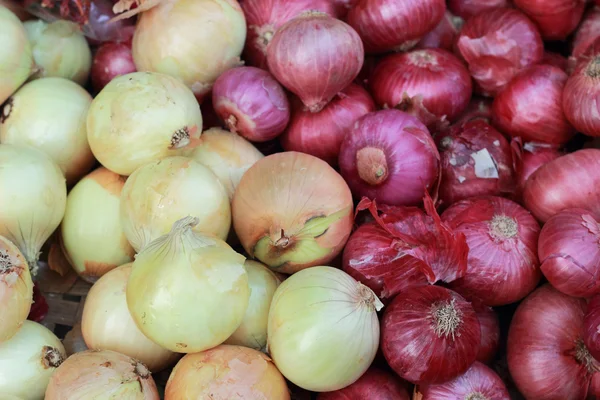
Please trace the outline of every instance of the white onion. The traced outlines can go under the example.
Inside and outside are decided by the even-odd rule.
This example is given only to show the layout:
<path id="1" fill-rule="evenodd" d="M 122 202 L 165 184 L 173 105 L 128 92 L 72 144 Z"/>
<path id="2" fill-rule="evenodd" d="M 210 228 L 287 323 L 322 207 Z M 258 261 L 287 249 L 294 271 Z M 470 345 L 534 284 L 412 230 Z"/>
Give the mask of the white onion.
<path id="1" fill-rule="evenodd" d="M 95 161 L 88 143 L 86 129 L 86 117 L 93 98 L 80 86 L 73 82 L 63 78 L 43 78 L 28 83 L 16 92 L 4 107 L 3 116 L 0 120 L 0 141 L 4 143 L 25 145 L 37 148 L 49 155 L 65 174 L 68 184 L 76 181 L 89 171 Z"/>
<path id="2" fill-rule="evenodd" d="M 143 72 L 135 72 L 117 77 L 107 84 L 95 98 L 88 113 L 87 122 L 87 131 L 89 143 L 95 157 L 107 168 L 119 174 L 128 176 L 136 169 L 150 162 L 181 154 L 184 148 L 200 137 L 202 129 L 202 117 L 198 103 L 191 91 L 177 79 L 163 74 Z"/>
<path id="3" fill-rule="evenodd" d="M 339 269 L 329 267 L 319 266 L 301 270 L 284 281 L 275 292 L 270 309 L 268 324 L 268 350 L 276 365 L 285 377 L 302 388 L 313 391 L 334 391 L 352 384 L 366 371 L 374 359 L 378 348 L 380 331 L 377 312 L 384 306 L 372 291 Z"/>
<path id="4" fill-rule="evenodd" d="M 53 373 L 66 357 L 65 349 L 59 339 L 47 328 L 35 322 L 27 320 L 16 334 L 10 340 L 0 343 L 0 399 L 4 395 L 11 395 L 21 399 L 43 399 L 46 388 Z"/>

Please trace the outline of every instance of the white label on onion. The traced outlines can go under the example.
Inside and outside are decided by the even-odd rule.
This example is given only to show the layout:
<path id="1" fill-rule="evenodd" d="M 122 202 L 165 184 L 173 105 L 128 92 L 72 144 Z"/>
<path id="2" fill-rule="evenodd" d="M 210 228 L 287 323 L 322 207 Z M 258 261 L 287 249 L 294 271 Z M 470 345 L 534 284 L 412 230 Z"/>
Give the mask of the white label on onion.
<path id="1" fill-rule="evenodd" d="M 474 167 L 475 171 L 475 175 L 479 178 L 490 179 L 498 179 L 499 177 L 498 171 L 495 163 L 487 149 L 485 148 L 477 152 L 470 154 L 475 163 Z"/>

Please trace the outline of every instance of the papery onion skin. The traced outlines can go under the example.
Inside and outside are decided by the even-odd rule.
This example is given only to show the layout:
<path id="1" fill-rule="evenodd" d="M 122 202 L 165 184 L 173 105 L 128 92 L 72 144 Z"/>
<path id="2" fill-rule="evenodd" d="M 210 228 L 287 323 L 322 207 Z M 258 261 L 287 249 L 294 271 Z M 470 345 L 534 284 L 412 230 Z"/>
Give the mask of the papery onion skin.
<path id="1" fill-rule="evenodd" d="M 421 38 L 434 29 L 444 16 L 446 6 L 443 0 L 396 1 L 392 0 L 361 0 L 350 10 L 347 16 L 348 23 L 359 33 L 368 53 L 383 53 L 391 51 L 408 50 L 413 47 Z"/>
<path id="2" fill-rule="evenodd" d="M 545 144 L 535 143 L 527 143 L 523 144 L 519 138 L 514 138 L 511 143 L 513 166 L 517 188 L 517 193 L 520 195 L 524 189 L 528 179 L 537 169 L 563 155 L 563 152 L 553 147 Z"/>
<path id="3" fill-rule="evenodd" d="M 585 316 L 584 323 L 583 337 L 585 345 L 591 354 L 596 360 L 600 359 L 600 331 L 598 328 L 600 325 L 600 295 L 593 296 L 588 304 L 588 308 Z"/>
<path id="4" fill-rule="evenodd" d="M 399 110 L 383 110 L 370 113 L 360 118 L 344 138 L 340 151 L 339 160 L 340 170 L 356 198 L 367 197 L 389 205 L 416 205 L 420 203 L 426 191 L 433 190 L 439 174 L 440 156 L 427 128 L 416 118 Z"/>
<path id="5" fill-rule="evenodd" d="M 472 302 L 480 325 L 481 337 L 479 351 L 476 360 L 489 365 L 494 359 L 498 350 L 500 342 L 500 322 L 497 314 L 493 309 L 478 302 Z"/>
<path id="6" fill-rule="evenodd" d="M 597 369 L 597 362 L 593 360 L 585 348 L 582 339 L 583 321 L 586 308 L 585 300 L 570 297 L 557 291 L 548 284 L 538 289 L 520 304 L 512 320 L 508 337 L 507 357 L 510 373 L 520 392 L 527 398 L 545 400 L 555 399 L 574 400 L 585 400 L 592 376 Z"/>
<path id="7" fill-rule="evenodd" d="M 596 6 L 587 11 L 573 38 L 571 56 L 577 58 L 585 54 L 588 49 L 596 40 L 600 35 L 600 8 Z"/>
<path id="8" fill-rule="evenodd" d="M 376 312 L 383 306 L 372 291 L 342 271 L 331 267 L 319 266 L 300 271 L 284 281 L 276 291 L 270 309 L 268 327 L 268 349 L 277 367 L 288 380 L 305 389 L 318 392 L 339 390 L 355 382 L 368 368 L 375 357 L 379 343 L 379 323 Z"/>
<path id="9" fill-rule="evenodd" d="M 540 222 L 545 222 L 553 215 L 567 208 L 581 208 L 589 210 L 596 218 L 600 217 L 600 166 L 600 149 L 583 149 L 560 157 L 544 165 L 534 172 L 527 180 L 523 194 L 524 205 Z"/>
<path id="10" fill-rule="evenodd" d="M 465 20 L 483 11 L 495 8 L 509 6 L 509 0 L 448 0 L 448 8 L 451 12 Z"/>
<path id="11" fill-rule="evenodd" d="M 180 79 L 200 98 L 208 93 L 217 77 L 227 70 L 240 64 L 240 57 L 246 37 L 246 25 L 243 13 L 236 0 L 170 0 L 161 2 L 156 6 L 141 14 L 134 34 L 132 51 L 136 67 L 140 71 L 152 71 L 167 74 Z M 197 29 L 200 25 L 204 29 Z"/>
<path id="12" fill-rule="evenodd" d="M 358 399 L 381 400 L 410 400 L 410 396 L 398 378 L 388 372 L 373 367 L 368 370 L 354 383 L 340 390 L 318 394 L 317 400 L 351 400 Z"/>
<path id="13" fill-rule="evenodd" d="M 130 43 L 108 42 L 99 46 L 94 55 L 90 75 L 92 87 L 96 92 L 100 92 L 111 80 L 118 76 L 136 72 L 137 70 L 133 60 L 132 52 Z"/>
<path id="14" fill-rule="evenodd" d="M 64 173 L 68 184 L 72 184 L 78 180 L 90 170 L 95 161 L 87 140 L 86 117 L 93 98 L 80 86 L 73 82 L 63 78 L 42 78 L 28 83 L 22 87 L 12 96 L 4 107 L 0 119 L 0 139 L 1 143 L 24 145 L 34 147 L 48 154 Z"/>
<path id="15" fill-rule="evenodd" d="M 137 72 L 115 78 L 95 97 L 89 110 L 87 120 L 87 131 L 89 143 L 94 155 L 103 166 L 116 173 L 127 176 L 143 165 L 170 156 L 178 155 L 195 140 L 199 138 L 202 130 L 202 116 L 197 102 L 191 91 L 175 78 L 162 74 L 142 72 Z"/>
<path id="16" fill-rule="evenodd" d="M 106 396 L 110 394 L 115 398 L 127 398 L 145 400 L 159 400 L 160 398 L 154 381 L 149 370 L 140 362 L 128 356 L 113 351 L 105 350 L 101 351 L 89 350 L 71 355 L 53 374 L 45 394 L 45 400 L 71 400 L 89 398 L 93 396 Z"/>
<path id="17" fill-rule="evenodd" d="M 342 250 L 351 232 L 353 221 L 353 205 L 351 192 L 341 176 L 325 162 L 310 155 L 294 152 L 285 152 L 271 155 L 262 159 L 252 166 L 243 176 L 234 196 L 232 204 L 233 225 L 243 247 L 250 256 L 256 258 L 275 271 L 290 274 L 309 267 L 325 264 L 334 259 Z"/>
<path id="18" fill-rule="evenodd" d="M 428 127 L 433 128 L 437 124 L 453 120 L 465 110 L 470 101 L 472 90 L 471 78 L 468 71 L 458 58 L 448 51 L 440 49 L 426 49 L 391 55 L 383 59 L 377 66 L 370 79 L 370 86 L 376 103 L 383 108 L 397 108 L 417 117 Z"/>
<path id="19" fill-rule="evenodd" d="M 347 24 L 324 13 L 308 11 L 286 23 L 277 30 L 267 49 L 267 59 L 270 71 L 281 84 L 300 98 L 306 107 L 312 112 L 319 112 L 340 91 L 347 87 L 358 76 L 364 61 L 364 51 L 363 44 L 358 34 Z"/>
<path id="20" fill-rule="evenodd" d="M 454 15 L 448 11 L 446 11 L 443 18 L 437 26 L 423 37 L 416 46 L 416 48 L 439 48 L 451 51 L 453 50 L 455 40 L 464 22 L 462 18 Z"/>
<path id="21" fill-rule="evenodd" d="M 457 377 L 466 371 L 476 359 L 480 341 L 480 329 L 478 320 L 472 305 L 454 291 L 438 286 L 424 286 L 411 289 L 398 295 L 386 309 L 382 321 L 382 351 L 388 363 L 399 376 L 415 384 L 441 383 Z"/>
<path id="22" fill-rule="evenodd" d="M 528 211 L 513 201 L 498 197 L 487 196 L 471 198 L 455 203 L 442 214 L 442 220 L 457 232 L 465 233 L 469 247 L 468 269 L 464 277 L 451 283 L 451 288 L 468 297 L 476 297 L 489 306 L 497 306 L 513 303 L 527 296 L 537 285 L 541 276 L 537 254 L 537 244 L 540 228 L 537 222 Z"/>
<path id="23" fill-rule="evenodd" d="M 65 349 L 58 338 L 44 326 L 32 321 L 25 321 L 23 325 L 12 338 L 6 341 L 0 342 L 0 394 L 8 396 L 14 396 L 18 399 L 44 399 L 44 393 L 51 377 L 66 357 Z"/>
<path id="24" fill-rule="evenodd" d="M 238 133 L 247 139 L 253 141 L 267 141 L 273 139 L 283 132 L 289 121 L 290 115 L 290 107 L 286 94 L 281 86 L 270 73 L 259 68 L 253 67 L 238 67 L 225 72 L 218 77 L 213 87 L 212 94 L 212 103 L 216 112 L 231 132 Z"/>
<path id="25" fill-rule="evenodd" d="M 487 96 L 495 96 L 521 70 L 541 61 L 544 53 L 543 43 L 536 26 L 522 13 L 516 10 L 507 8 L 496 8 L 484 11 L 467 20 L 462 29 L 457 42 L 457 52 L 467 63 L 472 77 L 477 82 L 476 91 Z"/>
<path id="26" fill-rule="evenodd" d="M 337 166 L 341 144 L 347 132 L 358 118 L 376 110 L 376 106 L 368 92 L 356 84 L 351 84 L 341 91 L 318 113 L 313 113 L 306 109 L 299 99 L 292 100 L 292 113 L 290 123 L 281 138 L 281 144 L 286 151 L 294 151 L 306 153 L 322 159 L 333 166 Z"/>
<path id="27" fill-rule="evenodd" d="M 267 356 L 256 350 L 239 346 L 221 345 L 212 349 L 199 353 L 185 355 L 178 363 L 169 377 L 165 391 L 165 400 L 175 400 L 191 398 L 201 399 L 208 398 L 234 400 L 260 399 L 279 400 L 290 400 L 290 394 L 285 379 Z"/>
<path id="28" fill-rule="evenodd" d="M 586 4 L 586 0 L 513 0 L 515 6 L 522 10 L 537 25 L 544 40 L 565 40 L 567 36 L 575 30 L 581 20 Z"/>

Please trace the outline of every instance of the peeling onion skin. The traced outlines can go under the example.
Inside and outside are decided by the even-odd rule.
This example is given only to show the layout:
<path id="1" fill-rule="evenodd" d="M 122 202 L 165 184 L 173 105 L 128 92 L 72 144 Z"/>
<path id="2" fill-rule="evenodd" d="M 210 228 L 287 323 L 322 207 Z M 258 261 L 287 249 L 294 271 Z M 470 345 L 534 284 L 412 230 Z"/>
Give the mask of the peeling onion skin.
<path id="1" fill-rule="evenodd" d="M 583 15 L 587 0 L 512 0 L 516 6 L 526 14 L 537 25 L 544 40 L 565 40 L 577 27 Z"/>
<path id="2" fill-rule="evenodd" d="M 364 61 L 364 51 L 363 44 L 358 34 L 347 24 L 318 11 L 308 11 L 286 23 L 277 30 L 267 49 L 267 59 L 270 71 L 281 84 L 300 98 L 306 107 L 312 112 L 320 112 L 337 93 L 345 88 L 358 76 Z"/>
<path id="3" fill-rule="evenodd" d="M 509 6 L 509 0 L 448 0 L 448 9 L 456 15 L 466 20 L 479 13 L 490 9 Z"/>
<path id="4" fill-rule="evenodd" d="M 600 295 L 594 295 L 589 302 L 584 321 L 584 327 L 583 336 L 585 344 L 590 353 L 596 360 L 600 359 L 600 330 L 598 329 L 600 325 Z"/>
<path id="5" fill-rule="evenodd" d="M 596 6 L 587 11 L 575 34 L 571 44 L 572 48 L 571 56 L 577 58 L 585 54 L 588 49 L 596 40 L 600 35 L 600 8 Z"/>
<path id="6" fill-rule="evenodd" d="M 277 369 L 269 357 L 258 351 L 240 346 L 221 345 L 212 349 L 199 353 L 185 355 L 177 364 L 169 377 L 165 391 L 165 400 L 196 399 L 203 399 L 207 398 L 234 400 L 263 399 L 274 400 L 290 400 L 290 394 L 285 379 Z"/>
<path id="7" fill-rule="evenodd" d="M 363 40 L 367 53 L 383 53 L 391 51 L 405 51 L 414 47 L 421 38 L 434 29 L 443 18 L 446 7 L 444 0 L 410 0 L 406 1 L 386 0 L 361 0 L 350 10 L 347 16 L 348 23 L 356 30 Z"/>
<path id="8" fill-rule="evenodd" d="M 354 383 L 342 389 L 331 392 L 318 393 L 317 400 L 353 400 L 358 399 L 381 400 L 410 400 L 409 394 L 398 378 L 386 371 L 371 367 Z"/>
<path id="9" fill-rule="evenodd" d="M 462 18 L 454 15 L 448 11 L 446 11 L 443 18 L 437 26 L 420 40 L 416 47 L 420 49 L 429 48 L 439 48 L 450 51 L 453 50 L 454 43 L 464 22 Z"/>
<path id="10" fill-rule="evenodd" d="M 111 80 L 119 76 L 135 72 L 137 71 L 136 67 L 133 60 L 132 52 L 130 43 L 112 42 L 107 42 L 98 47 L 94 55 L 90 75 L 92 86 L 96 92 L 100 92 Z"/>

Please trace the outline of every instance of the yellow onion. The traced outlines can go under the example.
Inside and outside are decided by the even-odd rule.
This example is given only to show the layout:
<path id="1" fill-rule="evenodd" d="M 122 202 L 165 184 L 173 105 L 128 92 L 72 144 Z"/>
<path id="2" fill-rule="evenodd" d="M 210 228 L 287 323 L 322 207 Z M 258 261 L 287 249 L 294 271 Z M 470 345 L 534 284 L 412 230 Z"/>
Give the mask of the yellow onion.
<path id="1" fill-rule="evenodd" d="M 250 293 L 247 274 L 244 267 L 245 258 L 231 249 L 225 242 L 215 237 L 202 235 L 191 230 L 198 222 L 197 217 L 186 217 L 176 222 L 170 233 L 153 241 L 136 256 L 127 286 L 127 301 L 130 312 L 139 329 L 151 340 L 165 348 L 182 353 L 198 352 L 211 348 L 225 341 L 241 324 L 248 305 Z"/>
<path id="2" fill-rule="evenodd" d="M 101 351 L 90 350 L 74 354 L 67 359 L 54 373 L 48 385 L 45 395 L 45 400 L 85 400 L 89 399 L 106 400 L 118 399 L 129 400 L 160 400 L 156 386 L 150 372 L 144 364 L 128 356 L 113 351 L 105 350 Z"/>
<path id="3" fill-rule="evenodd" d="M 18 247 L 27 261 L 34 276 L 37 272 L 37 262 L 41 247 L 59 225 L 65 213 L 66 199 L 66 188 L 65 179 L 59 167 L 53 162 L 49 156 L 37 149 L 18 145 L 0 144 L 0 234 L 8 239 Z"/>
<path id="4" fill-rule="evenodd" d="M 61 342 L 50 330 L 38 323 L 26 320 L 17 333 L 9 340 L 0 343 L 0 399 L 4 399 L 3 395 L 11 395 L 21 399 L 44 400 L 44 393 L 51 377 L 66 357 L 66 352 Z"/>
<path id="5" fill-rule="evenodd" d="M 238 135 L 219 128 L 211 128 L 203 133 L 198 145 L 191 152 L 190 157 L 210 168 L 213 173 L 217 176 L 225 188 L 230 199 L 231 200 L 236 189 L 244 173 L 255 163 L 265 156 L 248 141 L 242 137 Z"/>
<path id="6" fill-rule="evenodd" d="M 164 73 L 181 79 L 199 98 L 208 93 L 217 77 L 227 70 L 241 64 L 240 57 L 245 42 L 246 32 L 246 25 L 243 12 L 236 0 L 162 0 L 158 5 L 142 13 L 135 31 L 132 48 L 134 61 L 138 71 L 151 71 Z"/>
<path id="7" fill-rule="evenodd" d="M 236 232 L 244 248 L 249 255 L 256 258 L 278 272 L 292 273 L 311 266 L 326 264 L 338 255 L 349 237 L 353 223 L 353 204 L 351 192 L 343 178 L 326 162 L 311 155 L 294 152 L 286 152 L 268 156 L 255 163 L 243 176 L 234 195 L 232 206 L 233 221 Z"/>
<path id="8" fill-rule="evenodd" d="M 3 116 L 0 120 L 0 143 L 19 144 L 35 147 L 49 155 L 65 174 L 68 184 L 76 181 L 89 171 L 95 161 L 88 143 L 85 124 L 87 113 L 93 99 L 82 87 L 71 81 L 61 78 L 43 78 L 28 83 L 18 90 L 4 106 Z"/>
<path id="9" fill-rule="evenodd" d="M 277 276 L 264 265 L 255 261 L 247 260 L 245 264 L 246 271 L 248 275 L 249 286 L 251 292 L 248 306 L 243 321 L 236 331 L 224 342 L 228 344 L 244 346 L 258 350 L 263 350 L 267 342 L 267 326 L 269 310 L 274 293 L 281 282 Z"/>
<path id="10" fill-rule="evenodd" d="M 33 295 L 33 284 L 27 262 L 22 254 L 16 246 L 6 238 L 0 236 L 0 342 L 10 339 L 19 329 L 27 318 L 31 307 Z"/>
<path id="11" fill-rule="evenodd" d="M 81 85 L 85 85 L 89 76 L 92 60 L 92 55 L 88 44 L 78 25 L 70 21 L 60 20 L 50 23 L 40 20 L 33 20 L 24 23 L 27 35 L 31 44 L 33 57 L 37 67 L 36 77 L 62 77 L 73 81 Z"/>
<path id="12" fill-rule="evenodd" d="M 0 5 L 0 104 L 4 103 L 28 78 L 33 73 L 34 63 L 30 44 L 28 40 L 26 31 L 22 23 L 16 15 L 6 7 Z"/>
<path id="13" fill-rule="evenodd" d="M 115 78 L 105 86 L 92 102 L 87 119 L 87 133 L 90 146 L 95 157 L 107 168 L 118 174 L 128 176 L 136 169 L 148 163 L 170 156 L 178 155 L 195 140 L 199 138 L 202 130 L 202 117 L 198 103 L 191 91 L 177 79 L 163 74 L 144 72 L 135 72 Z"/>
<path id="14" fill-rule="evenodd" d="M 62 342 L 65 348 L 67 356 L 80 352 L 88 350 L 88 348 L 83 338 L 81 324 L 81 322 L 77 322 L 72 328 L 65 336 Z"/>
<path id="15" fill-rule="evenodd" d="M 77 273 L 85 280 L 92 283 L 107 272 L 123 264 L 132 261 L 135 253 L 128 241 L 121 227 L 119 212 L 120 206 L 120 197 L 126 178 L 101 167 L 86 176 L 73 187 L 67 198 L 67 204 L 64 218 L 61 225 L 61 233 L 63 249 L 70 263 Z"/>
<path id="16" fill-rule="evenodd" d="M 185 355 L 174 368 L 168 380 L 165 392 L 165 400 L 202 399 L 229 400 L 290 400 L 290 395 L 284 378 L 268 357 L 258 351 L 240 346 L 221 345 L 212 349 L 198 353 Z"/>
<path id="17" fill-rule="evenodd" d="M 378 349 L 380 329 L 377 312 L 384 306 L 369 288 L 356 281 L 346 273 L 336 268 L 320 266 L 301 271 L 291 276 L 281 284 L 275 293 L 270 309 L 268 325 L 268 350 L 278 368 L 285 377 L 302 388 L 313 391 L 334 391 L 345 387 L 353 383 L 368 369 L 374 358 Z"/>

